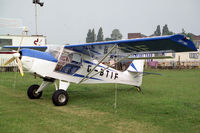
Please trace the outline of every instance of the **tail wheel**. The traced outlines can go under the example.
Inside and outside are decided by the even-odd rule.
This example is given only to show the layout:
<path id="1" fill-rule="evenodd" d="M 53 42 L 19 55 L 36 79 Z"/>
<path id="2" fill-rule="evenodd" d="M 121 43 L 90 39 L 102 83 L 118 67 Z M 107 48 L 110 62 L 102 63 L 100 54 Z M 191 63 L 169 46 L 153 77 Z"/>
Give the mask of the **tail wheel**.
<path id="1" fill-rule="evenodd" d="M 53 95 L 52 98 L 52 102 L 53 100 L 54 105 L 58 106 L 62 106 L 67 104 L 68 102 L 69 97 L 67 91 L 61 90 L 56 90 Z"/>
<path id="2" fill-rule="evenodd" d="M 140 93 L 144 93 L 142 91 L 142 88 L 141 87 L 137 87 L 137 91 Z"/>
<path id="3" fill-rule="evenodd" d="M 35 93 L 38 89 L 40 86 L 38 85 L 32 85 L 28 88 L 27 93 L 28 97 L 31 99 L 39 99 L 42 95 L 42 91 L 38 93 Z"/>

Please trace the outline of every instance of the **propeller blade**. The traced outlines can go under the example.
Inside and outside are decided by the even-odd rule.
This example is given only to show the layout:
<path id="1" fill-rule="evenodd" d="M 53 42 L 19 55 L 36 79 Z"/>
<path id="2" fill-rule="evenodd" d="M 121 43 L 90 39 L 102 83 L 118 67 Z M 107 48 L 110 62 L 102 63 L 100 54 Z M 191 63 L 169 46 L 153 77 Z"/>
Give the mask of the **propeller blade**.
<path id="1" fill-rule="evenodd" d="M 19 45 L 17 52 L 18 53 L 19 53 L 21 45 L 23 41 L 25 32 L 27 29 L 26 27 L 25 27 L 22 33 L 22 37 L 20 42 Z"/>
<path id="2" fill-rule="evenodd" d="M 24 75 L 22 66 L 21 61 L 18 57 L 16 58 L 18 67 L 20 71 L 21 76 L 23 77 Z"/>
<path id="3" fill-rule="evenodd" d="M 9 64 L 15 60 L 15 57 L 12 57 L 12 58 L 8 60 L 5 64 L 2 65 L 5 66 Z"/>

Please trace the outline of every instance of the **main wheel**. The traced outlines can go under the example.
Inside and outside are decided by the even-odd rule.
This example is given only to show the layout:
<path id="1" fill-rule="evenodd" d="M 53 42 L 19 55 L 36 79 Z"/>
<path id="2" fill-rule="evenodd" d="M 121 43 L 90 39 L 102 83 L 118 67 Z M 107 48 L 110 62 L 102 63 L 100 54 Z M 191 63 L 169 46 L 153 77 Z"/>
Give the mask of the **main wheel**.
<path id="1" fill-rule="evenodd" d="M 61 90 L 56 90 L 53 95 L 52 98 L 52 102 L 53 100 L 54 105 L 58 106 L 62 106 L 67 104 L 69 97 L 67 91 Z"/>
<path id="2" fill-rule="evenodd" d="M 28 88 L 27 93 L 27 94 L 30 99 L 39 99 L 42 95 L 42 91 L 38 93 L 35 93 L 38 89 L 40 86 L 35 84 L 33 85 L 32 85 Z"/>

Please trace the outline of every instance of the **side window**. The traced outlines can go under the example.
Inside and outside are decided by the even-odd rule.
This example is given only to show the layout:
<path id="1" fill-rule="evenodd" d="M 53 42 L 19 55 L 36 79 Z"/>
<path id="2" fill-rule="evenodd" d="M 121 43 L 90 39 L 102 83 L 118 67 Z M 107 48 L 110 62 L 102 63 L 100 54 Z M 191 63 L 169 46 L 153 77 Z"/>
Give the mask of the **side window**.
<path id="1" fill-rule="evenodd" d="M 0 39 L 0 51 L 12 51 L 9 49 L 2 48 L 3 46 L 8 45 L 12 45 L 12 39 Z"/>
<path id="2" fill-rule="evenodd" d="M 72 63 L 77 65 L 81 65 L 82 59 L 80 54 L 77 54 L 75 53 L 71 55 L 72 57 Z"/>
<path id="3" fill-rule="evenodd" d="M 175 58 L 176 56 L 176 54 L 174 53 L 172 53 L 172 57 Z"/>
<path id="4" fill-rule="evenodd" d="M 194 59 L 198 59 L 199 55 L 198 53 L 189 53 L 189 58 Z"/>
<path id="5" fill-rule="evenodd" d="M 60 58 L 56 66 L 55 71 L 66 74 L 68 74 L 72 75 L 78 71 L 82 65 L 82 58 L 81 54 L 77 53 L 71 53 L 64 50 L 60 57 Z"/>

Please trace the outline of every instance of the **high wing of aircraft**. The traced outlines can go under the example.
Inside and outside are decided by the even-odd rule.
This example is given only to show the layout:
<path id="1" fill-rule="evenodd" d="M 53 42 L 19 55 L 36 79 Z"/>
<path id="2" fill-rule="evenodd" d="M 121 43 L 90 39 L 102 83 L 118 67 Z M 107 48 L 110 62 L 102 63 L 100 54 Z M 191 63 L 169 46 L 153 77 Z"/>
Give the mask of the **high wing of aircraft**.
<path id="1" fill-rule="evenodd" d="M 22 67 L 29 72 L 39 76 L 44 80 L 40 85 L 31 85 L 28 89 L 27 94 L 30 99 L 37 99 L 41 97 L 44 89 L 48 87 L 48 85 L 54 83 L 56 90 L 52 96 L 52 100 L 55 105 L 58 106 L 66 105 L 68 101 L 69 97 L 67 92 L 67 88 L 69 87 L 70 83 L 75 83 L 79 84 L 84 83 L 88 84 L 103 83 L 114 83 L 127 84 L 135 86 L 140 90 L 141 90 L 142 79 L 143 75 L 144 60 L 137 60 L 137 58 L 132 58 L 133 60 L 130 65 L 126 70 L 122 72 L 112 68 L 112 64 L 110 65 L 104 65 L 103 62 L 113 54 L 115 58 L 115 63 L 119 62 L 126 59 L 130 56 L 134 54 L 162 52 L 177 52 L 198 51 L 193 43 L 193 42 L 183 35 L 173 35 L 169 36 L 165 36 L 146 38 L 123 40 L 103 42 L 88 43 L 82 44 L 69 45 L 39 46 L 7 46 L 3 47 L 17 50 L 17 52 L 13 54 L 13 57 L 4 64 L 6 65 L 15 60 L 16 60 L 19 69 L 22 76 L 24 75 Z M 56 84 L 55 80 L 59 80 L 59 85 Z M 144 57 L 139 59 L 145 59 Z"/>

